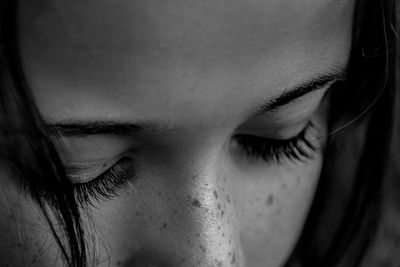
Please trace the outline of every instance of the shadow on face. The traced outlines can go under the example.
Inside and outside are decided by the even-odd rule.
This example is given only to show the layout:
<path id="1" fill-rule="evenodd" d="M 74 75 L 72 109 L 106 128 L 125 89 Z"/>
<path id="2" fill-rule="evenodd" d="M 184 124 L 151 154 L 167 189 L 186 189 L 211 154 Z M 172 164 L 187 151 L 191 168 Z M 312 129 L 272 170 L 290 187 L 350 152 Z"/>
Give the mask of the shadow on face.
<path id="1" fill-rule="evenodd" d="M 320 173 L 327 120 L 326 91 L 339 79 L 346 66 L 350 49 L 352 20 L 354 1 L 296 1 L 292 0 L 276 1 L 251 0 L 222 1 L 156 1 L 61 0 L 38 6 L 30 6 L 27 0 L 21 2 L 21 53 L 26 75 L 39 110 L 48 125 L 60 131 L 62 138 L 54 137 L 69 174 L 83 200 L 90 244 L 97 240 L 99 266 L 110 264 L 114 266 L 280 266 L 289 255 L 301 231 Z M 37 234 L 31 231 L 19 231 L 21 237 L 42 241 L 51 235 Z M 36 220 L 23 213 L 19 217 L 32 221 Z M 47 256 L 57 258 L 55 251 L 50 251 Z M 18 205 L 26 206 L 22 197 Z M 26 249 L 34 251 L 34 244 Z"/>

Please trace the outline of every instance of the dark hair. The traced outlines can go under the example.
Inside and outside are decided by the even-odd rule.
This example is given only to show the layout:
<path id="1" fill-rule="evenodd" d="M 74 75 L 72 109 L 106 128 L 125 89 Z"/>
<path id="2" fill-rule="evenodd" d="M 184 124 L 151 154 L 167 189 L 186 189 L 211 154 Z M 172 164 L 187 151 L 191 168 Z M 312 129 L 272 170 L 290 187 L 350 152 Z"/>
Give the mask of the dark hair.
<path id="1" fill-rule="evenodd" d="M 15 182 L 22 191 L 28 193 L 39 206 L 52 231 L 54 237 L 59 246 L 68 266 L 86 266 L 86 257 L 84 237 L 78 205 L 72 190 L 72 185 L 66 175 L 63 165 L 46 129 L 32 98 L 22 70 L 18 41 L 18 0 L 1 1 L 0 6 L 0 109 L 1 138 L 0 143 L 0 159 L 4 168 L 15 176 Z M 54 218 L 63 232 L 60 235 L 54 225 Z"/>
<path id="2" fill-rule="evenodd" d="M 395 90 L 397 27 L 397 2 L 382 0 L 360 0 L 356 2 L 353 26 L 353 37 L 351 53 L 347 70 L 348 78 L 345 83 L 332 90 L 331 100 L 330 129 L 323 170 L 310 212 L 300 239 L 288 263 L 303 266 L 361 266 L 368 252 L 382 218 L 383 188 L 389 160 L 394 122 L 395 98 Z"/>
<path id="3" fill-rule="evenodd" d="M 361 264 L 379 224 L 382 205 L 382 187 L 387 167 L 392 132 L 395 89 L 396 16 L 396 0 L 358 0 L 356 3 L 353 34 L 353 44 L 347 71 L 348 80 L 335 86 L 330 95 L 330 116 L 329 123 L 330 131 L 322 173 L 310 212 L 298 243 L 287 263 L 287 266 L 356 266 Z M 16 0 L 2 0 L 0 4 L 0 119 L 1 126 L 0 157 L 3 165 L 16 177 L 15 182 L 24 192 L 28 192 L 40 207 L 51 228 L 68 266 L 86 266 L 88 258 L 79 208 L 73 193 L 71 183 L 67 178 L 63 166 L 36 107 L 23 74 L 18 45 L 18 4 Z M 61 227 L 61 234 L 55 229 L 54 218 Z"/>

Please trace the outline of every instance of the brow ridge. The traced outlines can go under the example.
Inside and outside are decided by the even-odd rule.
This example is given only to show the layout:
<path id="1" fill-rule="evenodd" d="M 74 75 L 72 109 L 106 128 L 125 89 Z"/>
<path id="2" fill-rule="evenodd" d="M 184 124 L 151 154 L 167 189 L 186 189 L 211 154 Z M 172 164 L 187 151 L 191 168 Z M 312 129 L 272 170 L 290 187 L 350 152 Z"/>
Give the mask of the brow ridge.
<path id="1" fill-rule="evenodd" d="M 343 68 L 337 68 L 332 72 L 319 75 L 305 82 L 290 89 L 286 89 L 282 94 L 268 101 L 260 106 L 256 111 L 256 115 L 260 115 L 265 113 L 274 111 L 280 107 L 288 104 L 305 95 L 317 90 L 325 88 L 328 84 L 333 83 L 337 81 L 342 81 L 346 80 L 346 74 Z"/>
<path id="2" fill-rule="evenodd" d="M 49 124 L 46 126 L 50 134 L 50 135 L 69 136 L 105 135 L 131 136 L 145 132 L 150 134 L 159 135 L 163 135 L 169 128 L 169 126 L 143 122 L 133 123 L 129 123 L 113 121 L 66 121 L 62 122 L 53 124 Z"/>
<path id="3" fill-rule="evenodd" d="M 129 136 L 146 132 L 146 133 L 156 135 L 164 135 L 171 129 L 171 125 L 167 124 L 158 124 L 147 122 L 130 123 L 114 121 L 75 121 L 64 121 L 46 125 L 46 128 L 51 136 L 63 136 L 67 137 L 72 136 L 82 137 L 90 135 L 106 135 Z M 324 88 L 329 84 L 341 80 L 345 80 L 346 76 L 345 72 L 343 68 L 336 68 L 334 71 L 320 75 L 290 89 L 285 90 L 282 94 L 268 101 L 257 108 L 255 115 L 260 115 L 265 113 L 274 111 L 280 107 L 288 104 L 305 95 L 317 90 Z"/>

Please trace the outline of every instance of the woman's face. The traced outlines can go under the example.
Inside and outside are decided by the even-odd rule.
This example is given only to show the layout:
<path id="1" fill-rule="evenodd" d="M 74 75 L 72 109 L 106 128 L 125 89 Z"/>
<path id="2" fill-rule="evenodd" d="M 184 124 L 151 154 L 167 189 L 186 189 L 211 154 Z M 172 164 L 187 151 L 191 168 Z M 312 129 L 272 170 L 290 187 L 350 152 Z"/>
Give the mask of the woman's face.
<path id="1" fill-rule="evenodd" d="M 86 0 L 58 0 L 34 6 L 22 0 L 20 34 L 24 69 L 39 110 L 46 122 L 60 130 L 61 138 L 53 137 L 86 210 L 83 214 L 89 248 L 97 248 L 96 262 L 101 266 L 183 266 L 216 266 L 277 267 L 284 263 L 297 241 L 313 197 L 323 161 L 324 136 L 327 132 L 327 105 L 324 96 L 332 83 L 341 78 L 349 56 L 354 1 L 312 0 L 217 0 L 140 0 L 132 1 Z M 3 188 L 8 188 L 3 202 L 13 209 L 2 208 L 1 228 L 7 241 L 2 245 L 9 262 L 47 264 L 51 267 L 60 257 L 43 220 L 28 199 L 3 179 Z"/>

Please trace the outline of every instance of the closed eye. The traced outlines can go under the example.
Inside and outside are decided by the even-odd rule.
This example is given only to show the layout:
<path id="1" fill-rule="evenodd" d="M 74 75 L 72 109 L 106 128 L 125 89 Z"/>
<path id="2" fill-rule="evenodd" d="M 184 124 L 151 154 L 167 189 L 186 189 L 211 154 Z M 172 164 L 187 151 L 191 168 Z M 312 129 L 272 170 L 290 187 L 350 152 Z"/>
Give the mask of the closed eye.
<path id="1" fill-rule="evenodd" d="M 93 201 L 99 202 L 100 200 L 109 199 L 118 195 L 118 191 L 121 187 L 125 186 L 128 181 L 134 179 L 136 176 L 136 172 L 133 165 L 133 160 L 128 157 L 123 157 L 103 173 L 87 182 L 73 184 L 73 189 L 76 200 L 83 206 L 90 204 L 94 205 Z M 82 180 L 86 179 L 82 176 Z"/>
<path id="2" fill-rule="evenodd" d="M 283 158 L 295 161 L 303 161 L 312 158 L 314 154 L 318 149 L 318 145 L 314 143 L 316 139 L 311 140 L 309 136 L 316 134 L 317 130 L 313 123 L 309 122 L 305 128 L 297 135 L 289 139 L 283 140 L 274 139 L 256 136 L 254 135 L 244 135 L 242 134 L 236 135 L 234 139 L 243 150 L 246 156 L 251 160 L 256 160 L 261 159 L 268 163 L 273 162 L 282 163 Z"/>

